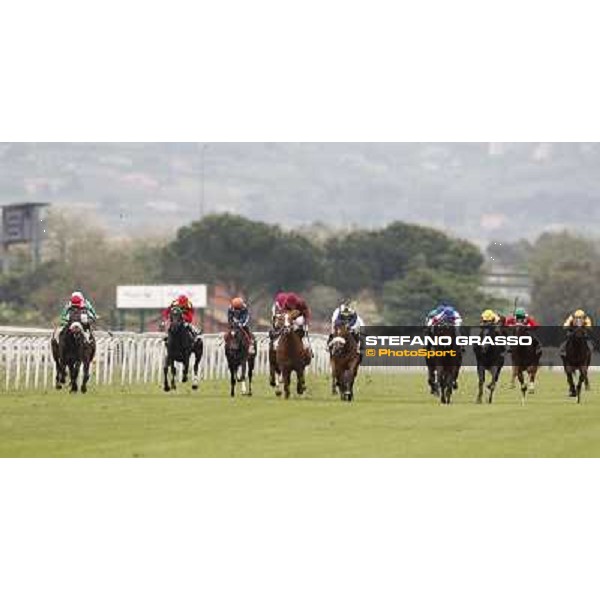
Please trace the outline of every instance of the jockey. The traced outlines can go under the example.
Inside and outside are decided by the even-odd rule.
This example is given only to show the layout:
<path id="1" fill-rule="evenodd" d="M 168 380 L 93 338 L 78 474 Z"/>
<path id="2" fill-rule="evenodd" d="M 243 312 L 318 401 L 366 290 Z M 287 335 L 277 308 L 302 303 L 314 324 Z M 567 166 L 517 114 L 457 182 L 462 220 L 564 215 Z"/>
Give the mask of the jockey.
<path id="1" fill-rule="evenodd" d="M 352 304 L 350 300 L 345 300 L 334 310 L 331 320 L 331 331 L 328 342 L 330 342 L 333 337 L 336 327 L 343 324 L 347 325 L 350 331 L 353 335 L 358 345 L 357 349 L 360 355 L 361 350 L 360 335 L 361 328 L 364 327 L 364 322 Z"/>
<path id="2" fill-rule="evenodd" d="M 172 308 L 179 308 L 182 313 L 183 319 L 188 329 L 193 335 L 195 339 L 201 335 L 201 328 L 194 327 L 193 323 L 195 312 L 192 302 L 185 294 L 181 294 L 176 298 L 175 298 L 167 308 L 162 311 L 162 319 L 161 328 L 165 328 L 166 321 L 170 319 Z"/>
<path id="3" fill-rule="evenodd" d="M 93 337 L 92 326 L 96 321 L 98 317 L 94 307 L 90 301 L 86 299 L 81 291 L 74 291 L 71 295 L 70 300 L 66 302 L 59 316 L 60 324 L 60 330 L 57 328 L 52 336 L 60 338 L 67 329 L 70 322 L 71 316 L 75 312 L 79 311 L 81 315 L 81 323 L 83 326 L 84 334 L 88 340 Z"/>
<path id="4" fill-rule="evenodd" d="M 508 327 L 512 327 L 520 325 L 534 329 L 539 327 L 540 325 L 535 319 L 528 314 L 524 308 L 517 308 L 513 315 L 509 316 L 506 320 L 506 324 Z"/>
<path id="5" fill-rule="evenodd" d="M 428 313 L 426 323 L 427 327 L 433 327 L 445 323 L 452 324 L 458 329 L 462 324 L 462 317 L 458 311 L 450 304 L 444 302 L 442 303 Z"/>
<path id="6" fill-rule="evenodd" d="M 578 326 L 582 326 L 587 329 L 592 327 L 592 320 L 583 309 L 578 309 L 570 314 L 564 323 L 563 328 L 571 330 L 574 327 Z"/>
<path id="7" fill-rule="evenodd" d="M 77 310 L 81 311 L 85 311 L 91 321 L 88 325 L 88 327 L 98 319 L 97 314 L 93 305 L 80 291 L 74 291 L 71 296 L 69 301 L 64 306 L 60 314 L 60 325 L 64 327 L 68 324 L 72 313 Z"/>
<path id="8" fill-rule="evenodd" d="M 534 318 L 530 316 L 524 308 L 517 308 L 511 316 L 507 317 L 505 324 L 508 327 L 524 326 L 532 330 L 532 331 L 541 326 Z M 531 336 L 536 349 L 537 354 L 541 356 L 542 350 L 542 345 L 540 341 L 533 333 Z M 509 353 L 512 353 L 512 347 L 509 347 Z"/>
<path id="9" fill-rule="evenodd" d="M 228 323 L 231 328 L 239 326 L 247 337 L 250 343 L 249 344 L 248 353 L 253 355 L 256 351 L 256 343 L 255 338 L 249 327 L 250 319 L 250 313 L 247 305 L 241 297 L 234 297 L 230 302 L 227 315 L 228 319 Z"/>
<path id="10" fill-rule="evenodd" d="M 568 316 L 563 325 L 563 328 L 566 329 L 566 338 L 562 343 L 560 347 L 560 355 L 564 358 L 566 355 L 566 348 L 567 342 L 572 335 L 576 327 L 580 326 L 584 328 L 585 332 L 585 338 L 591 351 L 593 351 L 593 345 L 590 340 L 587 332 L 592 329 L 593 324 L 591 319 L 583 309 L 577 309 Z"/>
<path id="11" fill-rule="evenodd" d="M 299 295 L 293 292 L 285 292 L 281 291 L 275 296 L 274 303 L 272 308 L 273 326 L 275 326 L 275 316 L 280 313 L 286 311 L 297 311 L 301 314 L 294 320 L 293 326 L 295 330 L 299 331 L 305 349 L 310 349 L 308 337 L 308 323 L 310 319 L 310 310 L 305 300 Z M 278 337 L 274 330 L 272 337 Z"/>
<path id="12" fill-rule="evenodd" d="M 482 312 L 480 319 L 480 326 L 497 325 L 501 325 L 503 322 L 503 318 L 497 313 L 491 309 L 487 309 Z"/>

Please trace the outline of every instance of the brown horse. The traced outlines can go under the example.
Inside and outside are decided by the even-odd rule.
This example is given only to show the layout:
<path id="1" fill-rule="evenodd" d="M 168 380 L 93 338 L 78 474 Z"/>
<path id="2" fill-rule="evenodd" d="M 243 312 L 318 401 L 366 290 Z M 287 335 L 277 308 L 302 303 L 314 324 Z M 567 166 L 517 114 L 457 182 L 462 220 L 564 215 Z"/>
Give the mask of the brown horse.
<path id="1" fill-rule="evenodd" d="M 589 390 L 588 370 L 590 365 L 592 353 L 588 341 L 586 328 L 578 322 L 571 330 L 564 346 L 564 352 L 561 356 L 569 388 L 569 395 L 576 398 L 579 404 L 581 400 L 581 391 L 584 384 L 586 390 Z M 573 376 L 579 372 L 579 376 L 577 385 L 575 385 Z"/>
<path id="2" fill-rule="evenodd" d="M 511 357 L 513 365 L 513 373 L 520 383 L 522 403 L 524 405 L 526 393 L 534 394 L 535 390 L 535 380 L 541 357 L 541 346 L 534 337 L 531 345 L 518 344 L 512 347 Z M 511 327 L 511 333 L 519 338 L 528 337 L 532 337 L 531 329 L 526 326 L 520 325 Z M 525 381 L 525 373 L 528 375 L 529 381 Z"/>
<path id="3" fill-rule="evenodd" d="M 349 329 L 347 325 L 342 324 L 335 327 L 333 337 L 329 344 L 330 355 L 332 374 L 332 393 L 335 393 L 338 388 L 342 400 L 349 401 L 353 401 L 353 387 L 360 363 L 360 356 L 358 352 L 358 344 L 353 333 Z"/>
<path id="4" fill-rule="evenodd" d="M 290 397 L 291 372 L 296 373 L 298 395 L 302 395 L 306 389 L 304 371 L 311 361 L 310 353 L 304 347 L 300 333 L 294 328 L 293 323 L 299 311 L 289 311 L 276 316 L 274 320 L 275 331 L 277 338 L 276 343 L 272 340 L 269 354 L 270 360 L 270 382 L 272 386 L 276 386 L 276 395 L 281 397 L 283 388 L 283 393 L 286 399 Z"/>

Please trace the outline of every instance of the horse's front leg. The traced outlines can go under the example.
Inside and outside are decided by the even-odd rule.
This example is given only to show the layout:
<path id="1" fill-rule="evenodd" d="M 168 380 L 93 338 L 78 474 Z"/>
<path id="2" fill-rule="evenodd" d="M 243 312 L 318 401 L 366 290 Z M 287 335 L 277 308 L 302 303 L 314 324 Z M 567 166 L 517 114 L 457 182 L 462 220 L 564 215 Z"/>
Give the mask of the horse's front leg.
<path id="1" fill-rule="evenodd" d="M 276 363 L 276 357 L 273 350 L 271 345 L 269 352 L 269 383 L 271 387 L 276 387 L 277 383 L 276 382 L 276 378 L 279 373 Z"/>
<path id="2" fill-rule="evenodd" d="M 574 382 L 572 369 L 568 367 L 565 366 L 565 372 L 569 389 L 568 394 L 571 397 L 576 397 L 577 394 Z"/>
<path id="3" fill-rule="evenodd" d="M 537 367 L 530 367 L 528 370 L 529 379 L 528 388 L 528 393 L 530 394 L 534 394 L 535 392 L 535 380 L 537 371 Z"/>
<path id="4" fill-rule="evenodd" d="M 248 378 L 248 391 L 247 395 L 252 397 L 252 382 L 254 366 L 254 357 L 253 357 L 249 359 L 248 364 L 248 370 L 247 374 Z"/>
<path id="5" fill-rule="evenodd" d="M 239 373 L 240 373 L 238 381 L 241 383 L 242 395 L 246 396 L 247 392 L 246 372 L 247 370 L 247 359 L 244 359 L 240 366 Z"/>
<path id="6" fill-rule="evenodd" d="M 476 402 L 478 403 L 482 403 L 484 383 L 485 383 L 485 368 L 481 365 L 477 365 L 478 381 L 478 392 Z"/>
<path id="7" fill-rule="evenodd" d="M 302 396 L 306 388 L 305 384 L 305 380 L 304 369 L 300 369 L 302 370 L 296 372 L 297 386 L 297 394 Z"/>
<path id="8" fill-rule="evenodd" d="M 176 389 L 176 383 L 177 371 L 175 361 L 172 361 L 170 369 L 171 371 L 171 389 L 174 390 Z"/>
<path id="9" fill-rule="evenodd" d="M 183 364 L 182 383 L 186 383 L 188 380 L 189 366 L 190 356 L 188 356 L 183 362 Z"/>
<path id="10" fill-rule="evenodd" d="M 283 379 L 283 383 L 284 397 L 289 400 L 290 394 L 291 374 L 291 370 L 284 368 L 283 371 L 282 375 Z"/>
<path id="11" fill-rule="evenodd" d="M 90 376 L 90 364 L 86 359 L 83 363 L 83 375 L 81 389 L 81 393 L 87 393 L 87 384 L 89 380 Z"/>
<path id="12" fill-rule="evenodd" d="M 197 353 L 195 353 L 194 356 L 193 374 L 192 381 L 192 389 L 194 390 L 198 389 L 199 381 L 199 366 L 200 360 Z"/>
<path id="13" fill-rule="evenodd" d="M 439 395 L 439 383 L 436 379 L 437 372 L 435 366 L 429 363 L 427 364 L 428 372 L 428 383 L 430 387 L 430 391 L 432 395 Z"/>
<path id="14" fill-rule="evenodd" d="M 233 367 L 231 365 L 229 369 L 230 371 L 230 396 L 233 397 L 235 396 L 236 376 L 237 367 Z"/>
<path id="15" fill-rule="evenodd" d="M 80 367 L 80 363 L 77 361 L 72 363 L 69 367 L 70 381 L 70 390 L 73 394 L 78 391 L 78 379 Z"/>
<path id="16" fill-rule="evenodd" d="M 527 391 L 527 384 L 521 368 L 517 367 L 516 374 L 516 378 L 518 379 L 521 391 L 521 398 L 522 404 L 524 404 Z"/>
<path id="17" fill-rule="evenodd" d="M 590 386 L 588 372 L 588 366 L 587 366 L 585 367 L 584 368 L 584 380 L 585 390 L 588 391 L 590 390 Z"/>
<path id="18" fill-rule="evenodd" d="M 170 388 L 168 380 L 169 360 L 166 356 L 164 361 L 163 368 L 163 388 L 165 392 L 169 392 Z"/>
<path id="19" fill-rule="evenodd" d="M 333 359 L 330 359 L 331 384 L 331 392 L 334 396 L 337 392 L 337 380 L 335 363 Z"/>
<path id="20" fill-rule="evenodd" d="M 585 367 L 581 367 L 579 371 L 579 376 L 576 393 L 577 401 L 579 404 L 581 401 L 581 392 L 585 379 L 586 375 L 584 371 Z"/>
<path id="21" fill-rule="evenodd" d="M 488 403 L 491 404 L 493 400 L 493 397 L 498 379 L 500 370 L 500 368 L 496 365 L 491 368 L 491 381 L 488 387 L 489 392 L 488 399 Z"/>
<path id="22" fill-rule="evenodd" d="M 55 360 L 56 371 L 55 384 L 56 389 L 62 389 L 62 385 L 64 384 L 64 379 L 66 378 L 64 374 L 64 368 L 60 361 Z"/>

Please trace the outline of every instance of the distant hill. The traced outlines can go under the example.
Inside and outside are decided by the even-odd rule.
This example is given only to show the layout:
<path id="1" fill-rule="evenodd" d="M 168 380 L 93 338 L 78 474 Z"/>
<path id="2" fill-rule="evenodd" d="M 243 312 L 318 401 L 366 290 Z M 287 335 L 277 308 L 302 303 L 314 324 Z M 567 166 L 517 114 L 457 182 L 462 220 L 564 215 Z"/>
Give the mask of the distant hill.
<path id="1" fill-rule="evenodd" d="M 40 201 L 69 205 L 103 219 L 115 234 L 172 233 L 179 226 L 200 215 L 202 194 L 202 156 L 204 152 L 204 212 L 238 212 L 248 217 L 294 226 L 318 221 L 332 227 L 377 226 L 399 219 L 434 226 L 484 244 L 491 239 L 509 240 L 534 237 L 544 230 L 566 227 L 588 233 L 600 233 L 600 145 L 587 143 L 461 143 L 342 144 L 338 143 L 208 143 L 202 151 L 202 144 L 168 143 L 68 143 L 58 144 L 0 143 L 0 203 Z"/>

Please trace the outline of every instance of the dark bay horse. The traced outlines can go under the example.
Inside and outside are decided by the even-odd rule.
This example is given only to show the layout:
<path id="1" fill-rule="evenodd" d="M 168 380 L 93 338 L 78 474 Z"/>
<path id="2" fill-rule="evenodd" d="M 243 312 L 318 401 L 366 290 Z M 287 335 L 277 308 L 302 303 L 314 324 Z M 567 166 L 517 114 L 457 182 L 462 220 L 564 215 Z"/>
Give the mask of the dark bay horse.
<path id="1" fill-rule="evenodd" d="M 183 367 L 182 382 L 187 382 L 188 378 L 190 357 L 194 354 L 192 389 L 197 389 L 199 381 L 198 371 L 203 352 L 203 340 L 198 336 L 195 340 L 193 334 L 188 327 L 183 317 L 183 312 L 177 306 L 170 310 L 170 322 L 166 342 L 166 353 L 163 366 L 164 383 L 163 388 L 165 392 L 176 389 L 176 362 L 182 363 Z M 169 385 L 169 368 L 171 373 L 171 381 Z"/>
<path id="2" fill-rule="evenodd" d="M 224 337 L 226 357 L 230 374 L 230 396 L 234 398 L 236 382 L 240 382 L 242 387 L 242 395 L 252 396 L 252 380 L 256 354 L 256 346 L 254 342 L 242 327 L 238 325 L 234 325 L 232 329 L 226 333 Z M 248 386 L 246 389 L 246 375 L 248 380 Z M 253 347 L 254 353 L 249 351 Z"/>
<path id="3" fill-rule="evenodd" d="M 51 340 L 51 348 L 56 367 L 56 374 L 55 387 L 60 390 L 66 382 L 67 370 L 69 374 L 71 392 L 77 392 L 79 388 L 78 381 L 80 369 L 82 369 L 81 393 L 87 393 L 87 385 L 90 378 L 90 366 L 94 358 L 96 349 L 95 340 L 89 324 L 87 312 L 80 310 L 76 310 L 70 313 L 68 324 L 60 332 L 57 339 L 55 335 Z"/>
<path id="4" fill-rule="evenodd" d="M 457 381 L 462 363 L 462 349 L 456 342 L 456 328 L 452 325 L 448 325 L 442 324 L 435 327 L 434 335 L 449 337 L 452 342 L 448 345 L 433 345 L 430 349 L 440 355 L 431 357 L 431 363 L 440 399 L 442 404 L 451 404 L 453 391 L 457 388 Z"/>
<path id="5" fill-rule="evenodd" d="M 588 341 L 586 328 L 581 324 L 573 327 L 569 334 L 565 344 L 564 355 L 561 356 L 569 387 L 569 396 L 577 398 L 577 402 L 580 403 L 582 386 L 585 385 L 585 390 L 589 389 L 588 371 L 591 361 L 592 353 Z M 579 375 L 577 386 L 575 386 L 573 376 L 579 371 Z"/>
<path id="6" fill-rule="evenodd" d="M 483 396 L 483 390 L 485 382 L 486 372 L 490 372 L 491 380 L 487 387 L 489 392 L 487 399 L 489 404 L 493 402 L 493 395 L 502 369 L 504 365 L 506 348 L 502 345 L 497 345 L 489 343 L 474 346 L 474 351 L 477 363 L 478 383 L 478 393 L 476 402 L 481 404 Z M 491 324 L 482 326 L 479 335 L 485 340 L 488 336 L 492 341 L 503 332 L 495 325 Z"/>
<path id="7" fill-rule="evenodd" d="M 329 343 L 329 347 L 331 360 L 332 378 L 332 393 L 340 392 L 341 399 L 347 401 L 353 401 L 353 385 L 358 372 L 361 357 L 358 352 L 358 345 L 354 335 L 344 323 L 335 327 L 332 340 Z"/>
<path id="8" fill-rule="evenodd" d="M 296 372 L 297 384 L 296 388 L 298 395 L 302 395 L 306 388 L 304 370 L 310 364 L 311 358 L 310 352 L 304 348 L 300 333 L 295 330 L 293 322 L 298 315 L 298 311 L 289 311 L 275 317 L 275 327 L 278 332 L 277 339 L 270 348 L 270 367 L 271 385 L 276 385 L 276 395 L 281 396 L 283 386 L 283 393 L 286 399 L 290 397 L 291 373 Z"/>
<path id="9" fill-rule="evenodd" d="M 538 370 L 542 352 L 540 344 L 534 337 L 532 345 L 519 344 L 512 347 L 511 356 L 514 376 L 518 379 L 521 390 L 521 399 L 523 405 L 527 393 L 534 394 L 535 390 L 535 379 Z M 532 329 L 524 325 L 517 325 L 510 328 L 510 333 L 521 339 L 521 338 L 532 337 Z M 528 375 L 529 381 L 525 381 L 525 374 Z"/>

